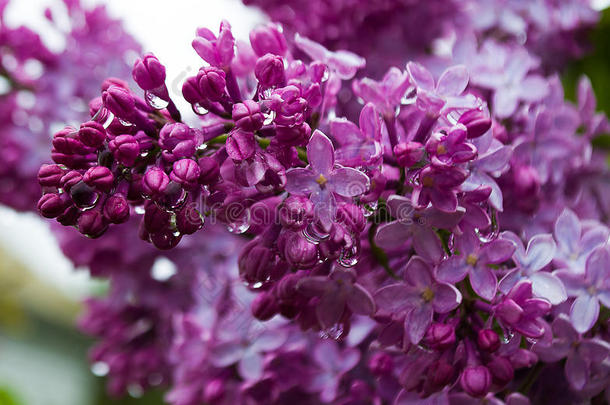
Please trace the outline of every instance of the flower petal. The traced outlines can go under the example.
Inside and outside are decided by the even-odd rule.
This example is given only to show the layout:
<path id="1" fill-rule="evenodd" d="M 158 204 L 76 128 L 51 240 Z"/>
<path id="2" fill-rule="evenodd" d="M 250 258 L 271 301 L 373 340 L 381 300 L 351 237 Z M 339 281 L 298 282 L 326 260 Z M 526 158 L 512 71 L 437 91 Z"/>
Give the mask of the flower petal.
<path id="1" fill-rule="evenodd" d="M 329 185 L 334 192 L 345 197 L 354 197 L 362 194 L 366 192 L 369 186 L 369 178 L 363 173 L 355 169 L 347 167 L 341 167 L 334 170 L 330 176 L 329 181 Z"/>
<path id="2" fill-rule="evenodd" d="M 444 255 L 444 252 L 439 238 L 435 232 L 432 229 L 425 226 L 413 226 L 413 246 L 417 254 L 424 258 L 426 260 L 432 263 L 437 263 L 441 261 Z"/>
<path id="3" fill-rule="evenodd" d="M 374 294 L 374 299 L 378 307 L 383 309 L 391 313 L 397 313 L 414 306 L 421 300 L 415 291 L 404 283 L 398 283 L 383 287 Z"/>
<path id="4" fill-rule="evenodd" d="M 320 174 L 324 176 L 329 175 L 334 165 L 334 149 L 332 143 L 329 138 L 320 131 L 316 130 L 311 137 L 307 146 L 307 156 L 311 167 L 316 175 Z"/>
<path id="5" fill-rule="evenodd" d="M 263 359 L 261 355 L 256 352 L 252 352 L 245 356 L 239 361 L 238 366 L 238 370 L 241 377 L 248 381 L 253 381 L 258 380 L 262 376 L 263 370 Z"/>
<path id="6" fill-rule="evenodd" d="M 433 308 L 429 305 L 422 305 L 411 310 L 407 315 L 405 319 L 405 331 L 411 343 L 416 344 L 420 342 L 424 335 L 432 320 L 433 314 Z"/>
<path id="7" fill-rule="evenodd" d="M 447 259 L 440 264 L 437 270 L 437 274 L 436 275 L 438 280 L 450 283 L 455 283 L 460 281 L 464 279 L 470 267 L 465 262 L 464 255 L 458 256 L 452 256 Z"/>
<path id="8" fill-rule="evenodd" d="M 436 90 L 438 94 L 445 96 L 458 96 L 465 90 L 468 84 L 469 77 L 467 69 L 464 65 L 457 65 L 449 68 L 444 71 L 438 81 Z"/>
<path id="9" fill-rule="evenodd" d="M 303 168 L 292 168 L 286 172 L 286 189 L 289 193 L 300 194 L 309 194 L 319 188 L 318 184 L 315 181 L 315 175 L 311 170 Z"/>
<path id="10" fill-rule="evenodd" d="M 386 202 L 386 206 L 391 216 L 399 220 L 409 219 L 413 221 L 412 217 L 413 217 L 414 208 L 410 199 L 406 197 L 397 195 L 391 195 Z"/>
<path id="11" fill-rule="evenodd" d="M 358 284 L 354 284 L 351 289 L 347 296 L 347 304 L 351 311 L 357 314 L 364 315 L 370 315 L 374 314 L 375 310 L 375 303 L 370 293 L 364 288 Z"/>
<path id="12" fill-rule="evenodd" d="M 338 323 L 345 310 L 346 298 L 344 294 L 331 292 L 323 295 L 318 302 L 316 308 L 316 315 L 323 329 L 331 328 Z"/>
<path id="13" fill-rule="evenodd" d="M 583 294 L 578 296 L 572 305 L 570 312 L 570 319 L 576 331 L 580 333 L 584 333 L 591 329 L 597 320 L 599 315 L 600 306 L 597 298 L 588 294 Z"/>
<path id="14" fill-rule="evenodd" d="M 397 248 L 404 244 L 412 234 L 411 230 L 411 226 L 398 221 L 394 221 L 387 224 L 382 225 L 377 229 L 374 240 L 379 247 L 390 250 Z"/>
<path id="15" fill-rule="evenodd" d="M 571 210 L 566 208 L 560 215 L 555 223 L 554 232 L 554 237 L 564 252 L 572 253 L 578 251 L 578 246 L 581 236 L 581 225 L 579 219 Z"/>
<path id="16" fill-rule="evenodd" d="M 579 356 L 575 354 L 568 356 L 565 366 L 565 373 L 566 377 L 572 388 L 578 391 L 582 389 L 585 385 L 587 381 L 588 369 L 587 365 L 585 360 Z"/>
<path id="17" fill-rule="evenodd" d="M 470 272 L 470 282 L 473 289 L 478 295 L 487 300 L 491 301 L 496 294 L 497 286 L 497 279 L 495 273 L 488 267 L 481 265 L 477 265 L 472 268 Z"/>
<path id="18" fill-rule="evenodd" d="M 414 256 L 409 261 L 406 266 L 405 273 L 405 280 L 411 285 L 420 289 L 426 288 L 431 286 L 433 282 L 432 274 L 432 270 L 430 266 L 420 257 Z"/>
<path id="19" fill-rule="evenodd" d="M 598 247 L 588 256 L 586 263 L 586 270 L 585 274 L 588 281 L 595 287 L 603 287 L 603 283 L 610 278 L 610 252 L 607 247 Z"/>
<path id="20" fill-rule="evenodd" d="M 526 254 L 526 261 L 525 265 L 532 271 L 536 271 L 542 268 L 551 262 L 555 254 L 556 245 L 554 240 L 550 234 L 540 234 L 533 237 L 528 244 Z"/>
<path id="21" fill-rule="evenodd" d="M 442 314 L 450 311 L 458 307 L 462 300 L 462 296 L 458 289 L 453 286 L 454 285 L 441 283 L 436 286 L 435 291 L 435 295 L 433 305 L 435 311 Z"/>
<path id="22" fill-rule="evenodd" d="M 431 92 L 434 88 L 434 79 L 431 73 L 424 67 L 420 63 L 410 62 L 407 65 L 407 70 L 412 80 L 418 87 Z"/>
<path id="23" fill-rule="evenodd" d="M 564 286 L 561 280 L 556 276 L 551 273 L 541 271 L 531 274 L 530 279 L 532 282 L 533 295 L 546 299 L 553 305 L 559 305 L 567 299 L 567 294 Z"/>
<path id="24" fill-rule="evenodd" d="M 503 239 L 495 239 L 495 240 L 487 244 L 481 249 L 480 254 L 480 261 L 484 263 L 489 263 L 494 264 L 501 263 L 509 259 L 512 255 L 516 248 L 515 244 L 512 241 Z"/>

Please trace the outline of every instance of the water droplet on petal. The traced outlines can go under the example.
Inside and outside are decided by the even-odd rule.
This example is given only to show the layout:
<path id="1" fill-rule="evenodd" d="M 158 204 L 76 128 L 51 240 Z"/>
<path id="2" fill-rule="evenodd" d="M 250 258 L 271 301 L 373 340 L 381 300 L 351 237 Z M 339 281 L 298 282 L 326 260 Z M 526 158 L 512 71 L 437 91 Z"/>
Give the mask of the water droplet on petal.
<path id="1" fill-rule="evenodd" d="M 114 114 L 104 107 L 101 107 L 97 112 L 92 118 L 92 120 L 101 123 L 104 128 L 106 129 L 110 126 L 114 119 Z"/>
<path id="2" fill-rule="evenodd" d="M 326 82 L 330 77 L 330 69 L 325 65 L 324 67 L 325 69 L 323 73 L 323 75 L 321 79 L 322 82 Z"/>
<path id="3" fill-rule="evenodd" d="M 130 122 L 123 119 L 117 117 L 117 118 L 121 125 L 126 126 L 124 127 L 129 127 L 134 125 L 134 124 Z"/>
<path id="4" fill-rule="evenodd" d="M 328 328 L 321 331 L 320 332 L 320 337 L 324 339 L 330 339 L 337 340 L 342 337 L 345 331 L 343 324 L 338 323 Z"/>
<path id="5" fill-rule="evenodd" d="M 136 214 L 143 215 L 145 213 L 145 209 L 143 205 L 139 205 L 134 207 L 134 210 Z"/>
<path id="6" fill-rule="evenodd" d="M 227 217 L 229 220 L 227 227 L 228 231 L 234 234 L 243 234 L 249 229 L 251 221 L 251 214 L 249 208 L 243 209 L 240 207 L 241 210 L 238 215 L 231 215 L 231 213 L 227 213 Z"/>
<path id="7" fill-rule="evenodd" d="M 304 237 L 309 241 L 315 244 L 317 244 L 326 239 L 331 235 L 322 229 L 322 228 L 314 223 L 310 223 L 301 232 Z"/>
<path id="8" fill-rule="evenodd" d="M 208 113 L 209 111 L 201 105 L 198 103 L 194 103 L 196 104 L 193 104 L 192 108 L 195 114 L 200 115 L 204 115 Z"/>
<path id="9" fill-rule="evenodd" d="M 166 108 L 169 104 L 169 101 L 165 100 L 157 95 L 150 91 L 146 91 L 145 94 L 145 98 L 148 105 L 153 108 L 159 110 Z"/>
<path id="10" fill-rule="evenodd" d="M 356 265 L 359 261 L 360 251 L 359 247 L 356 242 L 351 248 L 347 248 L 342 251 L 339 258 L 337 260 L 338 263 L 344 267 L 352 267 Z"/>
<path id="11" fill-rule="evenodd" d="M 263 124 L 266 125 L 270 125 L 273 121 L 275 119 L 276 115 L 275 111 L 271 110 L 268 111 L 268 112 L 264 114 L 264 119 L 265 117 Z"/>
<path id="12" fill-rule="evenodd" d="M 107 375 L 110 370 L 110 368 L 108 364 L 104 362 L 100 361 L 96 362 L 91 365 L 91 371 L 95 376 L 102 377 Z"/>

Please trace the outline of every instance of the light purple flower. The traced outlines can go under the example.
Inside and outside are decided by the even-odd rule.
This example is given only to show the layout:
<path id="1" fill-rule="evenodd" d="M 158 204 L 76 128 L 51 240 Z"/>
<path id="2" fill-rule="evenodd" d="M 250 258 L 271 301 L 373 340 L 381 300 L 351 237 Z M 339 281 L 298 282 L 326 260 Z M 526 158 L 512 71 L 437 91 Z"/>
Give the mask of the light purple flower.
<path id="1" fill-rule="evenodd" d="M 501 235 L 503 239 L 511 240 L 515 244 L 516 248 L 512 258 L 517 267 L 506 274 L 500 282 L 499 287 L 502 292 L 506 293 L 520 280 L 526 279 L 531 281 L 534 295 L 546 299 L 554 305 L 562 304 L 567 298 L 566 291 L 560 279 L 552 273 L 541 270 L 552 261 L 556 248 L 555 242 L 550 234 L 540 234 L 531 238 L 529 242 L 526 251 L 520 238 L 512 232 L 505 232 Z"/>
<path id="2" fill-rule="evenodd" d="M 324 63 L 343 80 L 348 80 L 353 78 L 357 71 L 365 66 L 367 60 L 349 51 L 341 50 L 334 52 L 330 51 L 323 46 L 309 39 L 296 34 L 294 40 L 295 45 L 308 55 L 314 60 L 319 61 Z"/>
<path id="3" fill-rule="evenodd" d="M 547 314 L 551 309 L 551 305 L 547 300 L 532 297 L 532 286 L 530 281 L 521 281 L 510 290 L 500 303 L 495 306 L 494 311 L 495 314 L 501 322 L 525 336 L 533 338 L 539 338 L 543 336 L 545 329 L 541 317 Z"/>
<path id="4" fill-rule="evenodd" d="M 602 363 L 610 354 L 610 344 L 602 339 L 594 338 L 583 338 L 574 328 L 566 315 L 560 314 L 552 323 L 553 340 L 549 346 L 544 346 L 538 345 L 534 346 L 534 350 L 541 358 L 544 362 L 555 362 L 560 360 L 566 358 L 565 369 L 565 375 L 572 388 L 579 391 L 584 388 L 590 376 L 590 367 L 592 363 Z"/>
<path id="5" fill-rule="evenodd" d="M 417 344 L 423 337 L 432 320 L 434 313 L 446 313 L 452 311 L 460 304 L 462 297 L 460 292 L 453 285 L 435 281 L 433 270 L 423 259 L 415 256 L 408 263 L 404 273 L 405 282 L 393 284 L 383 287 L 375 293 L 375 300 L 381 309 L 394 313 L 406 312 L 404 324 L 405 334 L 413 344 Z"/>
<path id="6" fill-rule="evenodd" d="M 333 138 L 339 146 L 335 155 L 338 162 L 344 165 L 355 167 L 367 165 L 375 163 L 380 158 L 382 153 L 381 138 L 382 124 L 381 119 L 376 109 L 372 103 L 368 103 L 362 110 L 360 114 L 359 127 L 350 121 L 344 118 L 338 118 L 331 121 L 330 126 L 330 132 Z"/>
<path id="7" fill-rule="evenodd" d="M 576 298 L 571 307 L 570 312 L 570 318 L 575 330 L 580 333 L 584 333 L 591 329 L 599 317 L 600 303 L 610 309 L 610 252 L 608 246 L 603 246 L 594 250 L 586 260 L 586 266 L 584 275 L 575 273 L 569 270 L 558 270 L 554 272 L 563 282 L 566 288 L 568 296 Z"/>
<path id="8" fill-rule="evenodd" d="M 415 210 L 409 198 L 403 196 L 393 195 L 387 199 L 386 206 L 391 216 L 397 219 L 382 225 L 377 229 L 374 240 L 377 245 L 387 250 L 397 249 L 405 243 L 409 238 L 413 239 L 414 248 L 419 255 L 432 262 L 438 262 L 444 255 L 441 243 L 433 228 L 452 229 L 459 223 L 464 213 L 464 209 L 458 208 L 455 212 L 447 213 L 430 206 L 423 210 Z"/>
<path id="9" fill-rule="evenodd" d="M 348 271 L 337 268 L 331 273 L 330 277 L 324 276 L 317 276 L 307 277 L 300 280 L 297 287 L 300 292 L 307 296 L 316 296 L 320 298 L 316 306 L 316 313 L 318 320 L 323 328 L 331 328 L 339 322 L 346 308 L 349 308 L 353 313 L 363 315 L 372 315 L 375 311 L 375 303 L 371 295 L 364 287 L 357 283 L 354 274 L 350 271 Z"/>
<path id="10" fill-rule="evenodd" d="M 479 242 L 474 233 L 467 232 L 460 237 L 456 238 L 455 246 L 460 255 L 453 255 L 439 265 L 437 273 L 438 279 L 446 282 L 455 283 L 460 281 L 469 275 L 472 288 L 478 295 L 487 300 L 491 300 L 495 297 L 498 283 L 496 275 L 493 270 L 489 265 L 501 263 L 509 259 L 515 250 L 515 246 L 511 241 L 499 238 L 493 241 L 483 245 Z"/>
<path id="11" fill-rule="evenodd" d="M 360 359 L 360 354 L 358 350 L 354 348 L 346 348 L 341 350 L 338 343 L 332 340 L 320 340 L 313 350 L 313 359 L 320 369 L 314 377 L 308 390 L 320 393 L 320 399 L 325 402 L 331 402 L 337 397 L 337 393 L 341 377 L 356 366 Z"/>
<path id="12" fill-rule="evenodd" d="M 409 86 L 409 77 L 407 73 L 395 67 L 391 67 L 387 72 L 381 81 L 376 81 L 369 78 L 365 78 L 361 80 L 354 81 L 352 86 L 355 94 L 367 103 L 373 103 L 378 110 L 384 115 L 393 115 L 397 105 L 399 105 Z"/>
<path id="13" fill-rule="evenodd" d="M 312 136 L 307 147 L 307 155 L 310 164 L 308 168 L 294 168 L 287 171 L 287 179 L 286 190 L 291 193 L 309 195 L 311 200 L 314 204 L 316 217 L 324 226 L 329 226 L 335 217 L 336 205 L 335 194 L 344 197 L 354 197 L 364 193 L 369 188 L 369 179 L 364 173 L 352 168 L 335 165 L 334 148 L 330 140 L 321 132 L 316 130 Z"/>
<path id="14" fill-rule="evenodd" d="M 574 212 L 566 208 L 557 219 L 554 226 L 554 236 L 557 243 L 557 248 L 555 256 L 555 260 L 575 273 L 583 274 L 585 267 L 585 262 L 590 253 L 597 247 L 607 242 L 609 235 L 608 229 L 604 226 L 594 226 L 588 229 L 584 230 L 580 221 Z"/>

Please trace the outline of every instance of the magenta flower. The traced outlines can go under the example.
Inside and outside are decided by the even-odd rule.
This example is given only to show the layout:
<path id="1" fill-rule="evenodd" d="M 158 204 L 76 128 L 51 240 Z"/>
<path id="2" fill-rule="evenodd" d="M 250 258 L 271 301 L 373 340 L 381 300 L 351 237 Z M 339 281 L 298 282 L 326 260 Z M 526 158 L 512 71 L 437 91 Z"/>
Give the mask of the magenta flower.
<path id="1" fill-rule="evenodd" d="M 389 285 L 381 288 L 375 294 L 375 300 L 379 307 L 386 311 L 394 313 L 406 312 L 404 324 L 405 334 L 413 344 L 417 344 L 422 339 L 431 323 L 434 313 L 446 313 L 452 311 L 460 304 L 462 297 L 460 292 L 453 285 L 436 281 L 434 277 L 433 270 L 423 259 L 415 256 L 408 263 L 404 273 L 405 282 Z"/>
<path id="2" fill-rule="evenodd" d="M 541 270 L 552 261 L 556 248 L 555 242 L 550 234 L 540 234 L 531 238 L 529 242 L 526 251 L 520 238 L 512 232 L 504 232 L 502 235 L 503 239 L 511 240 L 515 245 L 516 249 L 512 257 L 517 266 L 516 268 L 507 273 L 501 281 L 499 287 L 502 292 L 506 293 L 520 280 L 526 279 L 531 281 L 534 295 L 546 299 L 554 305 L 558 305 L 567 299 L 566 291 L 560 279 L 552 273 Z"/>
<path id="3" fill-rule="evenodd" d="M 468 176 L 468 172 L 464 169 L 458 166 L 445 167 L 427 166 L 419 174 L 419 184 L 414 187 L 412 197 L 412 201 L 415 206 L 422 208 L 427 207 L 430 203 L 439 210 L 450 213 L 455 212 L 458 206 L 457 193 L 457 188 L 465 181 Z"/>
<path id="4" fill-rule="evenodd" d="M 392 195 L 387 199 L 386 206 L 389 212 L 397 220 L 381 225 L 377 230 L 374 240 L 378 246 L 387 250 L 399 249 L 408 239 L 412 238 L 414 247 L 417 253 L 428 261 L 437 262 L 443 257 L 444 253 L 440 241 L 433 228 L 452 229 L 459 223 L 464 213 L 463 208 L 451 213 L 440 211 L 433 207 L 429 207 L 424 210 L 415 210 L 407 197 Z"/>
<path id="5" fill-rule="evenodd" d="M 229 66 L 234 56 L 235 41 L 231 31 L 231 25 L 226 21 L 222 21 L 220 26 L 218 38 L 210 29 L 200 27 L 197 31 L 197 37 L 193 40 L 192 45 L 195 50 L 201 58 L 213 66 L 221 68 L 225 68 Z"/>
<path id="6" fill-rule="evenodd" d="M 560 314 L 552 323 L 553 340 L 549 346 L 535 345 L 534 349 L 544 362 L 555 362 L 560 360 L 566 358 L 565 369 L 566 378 L 573 389 L 580 391 L 585 387 L 590 377 L 591 365 L 595 363 L 602 363 L 610 354 L 610 344 L 602 339 L 596 338 L 583 338 L 574 328 L 566 315 Z"/>
<path id="7" fill-rule="evenodd" d="M 369 188 L 369 179 L 364 173 L 352 168 L 335 165 L 334 149 L 330 140 L 321 131 L 315 131 L 311 138 L 307 147 L 307 156 L 310 164 L 308 168 L 294 168 L 287 171 L 287 180 L 286 189 L 289 193 L 308 195 L 314 204 L 316 217 L 323 226 L 330 226 L 335 217 L 336 205 L 335 195 L 346 197 L 354 197 L 362 194 Z"/>
<path id="8" fill-rule="evenodd" d="M 551 305 L 547 300 L 532 297 L 532 284 L 528 281 L 521 281 L 511 289 L 509 293 L 504 297 L 500 303 L 495 306 L 495 316 L 506 325 L 527 337 L 536 338 L 542 337 L 544 333 L 544 324 L 541 317 L 547 314 L 551 309 Z"/>
<path id="9" fill-rule="evenodd" d="M 599 247 L 590 254 L 586 261 L 586 266 L 584 275 L 575 273 L 569 270 L 558 270 L 554 272 L 563 282 L 566 288 L 568 296 L 576 298 L 571 307 L 570 312 L 570 318 L 575 330 L 580 333 L 584 333 L 591 329 L 599 317 L 600 303 L 610 309 L 610 252 L 607 246 Z"/>
<path id="10" fill-rule="evenodd" d="M 331 273 L 330 277 L 324 276 L 313 276 L 304 278 L 300 280 L 297 287 L 299 292 L 307 296 L 316 296 L 320 298 L 316 306 L 316 313 L 318 320 L 323 328 L 330 328 L 337 324 L 340 320 L 346 308 L 357 314 L 364 315 L 372 315 L 375 311 L 375 303 L 369 292 L 362 286 L 356 282 L 355 276 L 352 272 L 337 268 Z"/>
<path id="11" fill-rule="evenodd" d="M 365 66 L 366 60 L 359 56 L 349 51 L 341 50 L 334 52 L 330 51 L 323 46 L 307 38 L 301 36 L 297 34 L 294 39 L 295 45 L 314 60 L 319 61 L 325 64 L 343 80 L 347 80 L 353 78 L 357 71 Z"/>
<path id="12" fill-rule="evenodd" d="M 381 156 L 382 152 L 381 138 L 382 126 L 381 118 L 373 104 L 369 103 L 360 112 L 359 127 L 345 118 L 338 118 L 331 121 L 330 126 L 330 132 L 337 143 L 339 147 L 335 154 L 338 162 L 345 165 L 355 167 L 360 166 L 371 165 L 377 162 Z"/>
<path id="13" fill-rule="evenodd" d="M 407 73 L 395 67 L 391 67 L 387 72 L 381 81 L 375 81 L 369 78 L 365 78 L 361 80 L 353 82 L 353 89 L 355 94 L 367 103 L 372 103 L 383 115 L 393 115 L 397 105 L 399 105 L 409 86 L 409 77 Z"/>
<path id="14" fill-rule="evenodd" d="M 309 390 L 320 393 L 320 399 L 327 403 L 332 401 L 336 398 L 340 380 L 345 374 L 356 366 L 360 359 L 360 354 L 358 350 L 354 348 L 347 348 L 340 350 L 337 342 L 330 340 L 321 340 L 315 347 L 313 351 L 313 359 L 320 369 L 313 378 L 309 387 Z"/>
<path id="15" fill-rule="evenodd" d="M 437 273 L 439 280 L 452 283 L 457 283 L 469 275 L 472 288 L 478 295 L 487 300 L 491 300 L 495 297 L 498 283 L 496 275 L 489 265 L 501 263 L 509 259 L 515 250 L 515 246 L 511 241 L 503 239 L 497 239 L 482 246 L 473 233 L 466 233 L 456 239 L 455 245 L 460 254 L 451 256 L 445 261 L 440 264 Z"/>

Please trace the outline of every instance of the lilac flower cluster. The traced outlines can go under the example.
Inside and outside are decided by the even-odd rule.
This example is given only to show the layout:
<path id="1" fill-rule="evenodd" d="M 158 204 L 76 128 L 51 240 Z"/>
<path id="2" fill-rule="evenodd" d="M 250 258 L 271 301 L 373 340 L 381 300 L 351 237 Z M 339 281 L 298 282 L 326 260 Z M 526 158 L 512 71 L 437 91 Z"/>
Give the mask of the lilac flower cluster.
<path id="1" fill-rule="evenodd" d="M 107 75 L 127 76 L 130 67 L 123 61 L 130 55 L 140 53 L 140 47 L 123 29 L 120 22 L 109 17 L 104 7 L 86 9 L 77 1 L 65 0 L 66 14 L 54 16 L 50 9 L 44 13 L 54 29 L 65 41 L 65 48 L 60 52 L 51 51 L 43 42 L 37 33 L 24 26 L 11 27 L 4 17 L 6 7 L 10 5 L 8 0 L 0 1 L 0 46 L 2 58 L 0 62 L 0 81 L 2 85 L 0 92 L 0 136 L 1 152 L 0 175 L 2 179 L 0 186 L 0 201 L 18 210 L 35 210 L 39 189 L 35 184 L 37 170 L 41 162 L 48 160 L 49 134 L 54 128 L 71 121 L 83 120 L 88 100 L 97 93 L 99 84 Z M 70 23 L 66 31 L 65 22 Z"/>
<path id="2" fill-rule="evenodd" d="M 101 95 L 90 103 L 90 119 L 78 127 L 67 127 L 53 135 L 52 164 L 41 166 L 38 177 L 44 192 L 37 205 L 41 213 L 94 239 L 81 243 L 74 232 L 63 234 L 63 249 L 75 262 L 112 281 L 111 297 L 91 301 L 82 328 L 103 339 L 92 353 L 95 369 L 109 374 L 112 393 L 135 392 L 163 383 L 171 387 L 166 399 L 174 405 L 221 404 L 486 404 L 572 403 L 609 399 L 610 367 L 610 247 L 606 198 L 608 170 L 602 154 L 591 147 L 591 140 L 610 129 L 605 115 L 595 112 L 595 96 L 586 77 L 580 81 L 577 105 L 565 101 L 558 74 L 537 50 L 547 32 L 539 17 L 542 9 L 555 19 L 566 4 L 538 1 L 539 9 L 507 5 L 504 13 L 482 25 L 447 19 L 447 31 L 460 34 L 448 53 L 410 61 L 403 67 L 389 67 L 381 79 L 356 76 L 366 65 L 342 30 L 334 32 L 350 50 L 333 51 L 305 36 L 286 36 L 279 25 L 268 24 L 251 31 L 249 43 L 236 41 L 226 21 L 217 32 L 199 28 L 192 45 L 205 64 L 183 83 L 182 94 L 199 120 L 186 124 L 167 90 L 165 68 L 152 53 L 137 60 L 131 73 L 140 93 L 118 78 L 104 81 Z M 376 24 L 367 22 L 366 9 L 356 2 L 348 9 L 363 16 L 323 14 L 343 24 L 364 23 L 374 37 Z M 436 7 L 437 2 L 386 2 L 379 5 L 384 12 Z M 360 101 L 358 120 L 336 116 L 351 99 Z M 164 258 L 177 266 L 167 277 L 159 277 L 154 268 Z M 574 34 L 596 18 L 586 14 L 567 29 Z M 133 242 L 135 234 L 158 249 Z M 525 45 L 516 40 L 526 33 Z M 331 32 L 332 23 L 320 23 Z"/>

